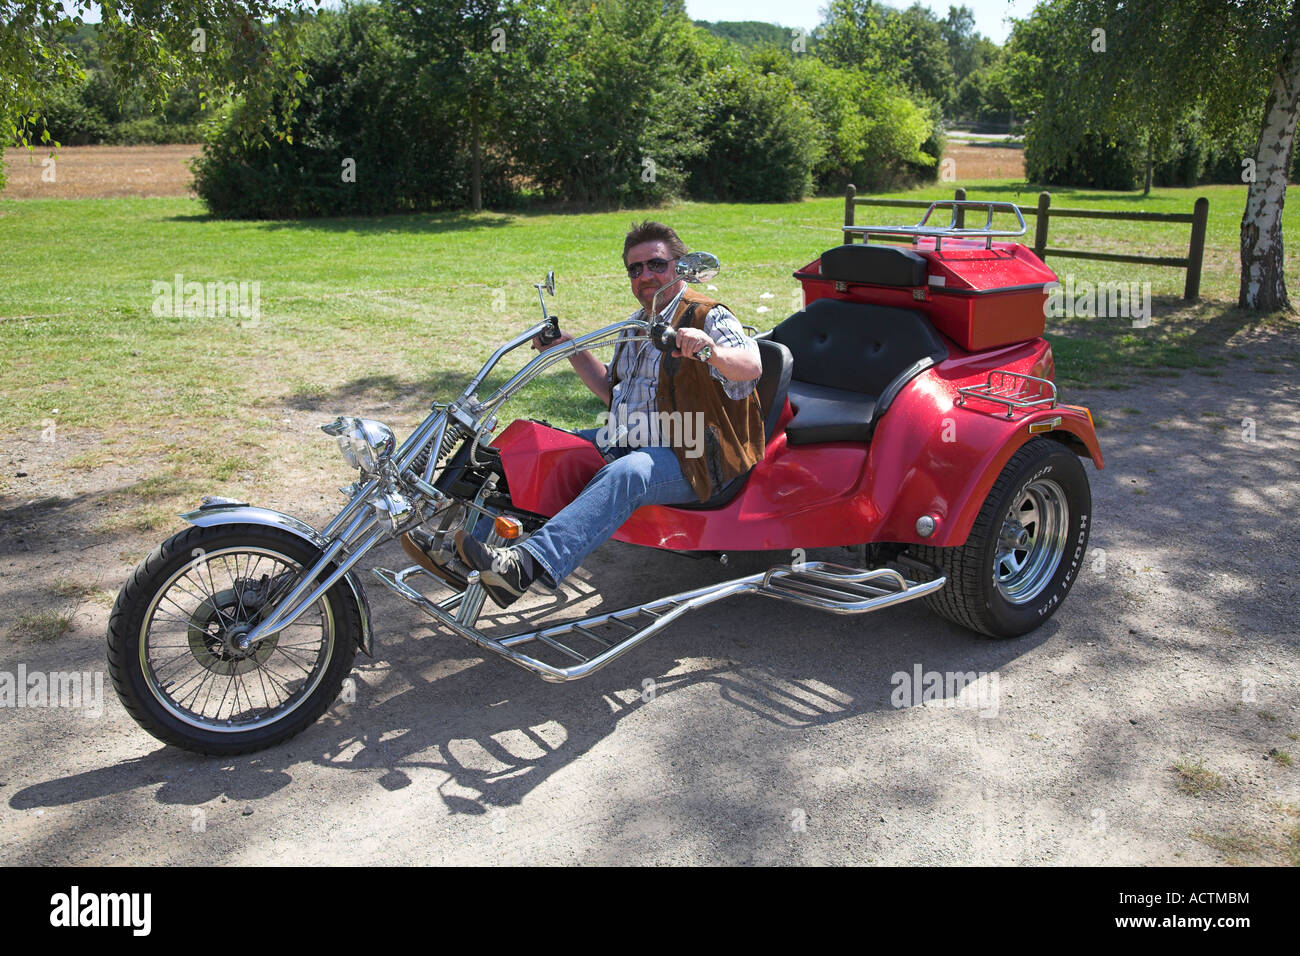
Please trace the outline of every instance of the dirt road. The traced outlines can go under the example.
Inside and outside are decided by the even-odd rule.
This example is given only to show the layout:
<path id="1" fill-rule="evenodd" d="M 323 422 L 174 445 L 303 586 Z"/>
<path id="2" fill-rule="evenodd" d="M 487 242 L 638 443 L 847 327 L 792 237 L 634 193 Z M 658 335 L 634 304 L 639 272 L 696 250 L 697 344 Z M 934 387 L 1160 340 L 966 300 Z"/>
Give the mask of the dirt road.
<path id="1" fill-rule="evenodd" d="M 1300 705 L 1296 622 L 1300 548 L 1290 526 L 1300 500 L 1300 351 L 1293 332 L 1236 336 L 1222 373 L 1140 380 L 1126 390 L 1070 391 L 1063 400 L 1088 403 L 1101 422 L 1107 469 L 1093 471 L 1094 531 L 1086 570 L 1061 612 L 1029 637 L 988 642 L 909 605 L 863 618 L 824 616 L 750 597 L 701 611 L 583 683 L 550 686 L 431 627 L 419 612 L 372 586 L 379 659 L 357 658 L 354 704 L 339 702 L 319 723 L 284 746 L 252 756 L 211 760 L 161 746 L 128 719 L 103 675 L 107 601 L 156 536 L 96 527 L 147 468 L 126 460 L 89 471 L 68 466 L 97 436 L 4 436 L 0 448 L 6 479 L 0 512 L 0 672 L 86 671 L 104 681 L 101 706 L 0 708 L 0 863 L 724 863 L 1067 864 L 1294 863 L 1300 850 Z M 728 567 L 609 543 L 595 553 L 558 616 L 623 605 L 764 567 L 788 555 L 736 555 Z M 982 683 L 958 696 L 896 708 L 898 688 L 915 672 L 976 672 Z M 322 483 L 289 484 L 275 504 L 319 523 L 333 506 L 342 465 Z M 283 407 L 286 438 L 307 441 L 319 415 Z M 525 614 L 548 613 L 546 597 L 529 598 Z M 390 545 L 374 563 L 397 565 L 401 551 Z"/>

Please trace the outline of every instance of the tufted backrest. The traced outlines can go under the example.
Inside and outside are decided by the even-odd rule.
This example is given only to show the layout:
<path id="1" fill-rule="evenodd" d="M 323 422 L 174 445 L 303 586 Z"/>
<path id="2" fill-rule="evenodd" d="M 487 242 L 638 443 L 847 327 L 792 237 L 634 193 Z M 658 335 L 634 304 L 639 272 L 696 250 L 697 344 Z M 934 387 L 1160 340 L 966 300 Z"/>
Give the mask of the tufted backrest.
<path id="1" fill-rule="evenodd" d="M 921 359 L 928 357 L 940 362 L 947 354 L 946 347 L 927 319 L 916 311 L 869 304 L 822 298 L 786 319 L 771 331 L 769 338 L 787 347 L 793 357 L 793 379 L 807 383 L 879 396 L 896 376 Z"/>

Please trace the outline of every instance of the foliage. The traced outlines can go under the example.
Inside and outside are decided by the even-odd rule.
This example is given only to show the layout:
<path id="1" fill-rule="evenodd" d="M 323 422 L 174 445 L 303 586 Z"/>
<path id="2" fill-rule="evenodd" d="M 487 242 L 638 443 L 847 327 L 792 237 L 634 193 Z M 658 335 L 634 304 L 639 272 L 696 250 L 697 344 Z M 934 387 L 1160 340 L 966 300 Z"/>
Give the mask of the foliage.
<path id="1" fill-rule="evenodd" d="M 815 33 L 818 55 L 833 65 L 874 75 L 898 78 L 906 89 L 945 108 L 955 100 L 957 77 L 953 64 L 953 51 L 968 48 L 967 60 L 974 56 L 975 36 L 966 32 L 966 20 L 958 16 L 949 27 L 947 21 L 941 21 L 918 2 L 901 12 L 872 0 L 831 0 L 827 12 L 828 19 Z"/>
<path id="2" fill-rule="evenodd" d="M 817 192 L 842 192 L 850 181 L 862 189 L 878 190 L 934 176 L 942 147 L 934 116 L 885 79 L 861 71 L 839 68 L 813 57 L 779 58 L 769 53 L 755 55 L 754 66 L 761 71 L 778 71 L 790 77 L 799 96 L 807 102 L 816 121 L 813 133 L 819 144 L 818 157 L 813 167 L 814 186 Z"/>
<path id="3" fill-rule="evenodd" d="M 796 31 L 779 25 L 758 21 L 725 21 L 711 22 L 697 19 L 693 25 L 713 35 L 732 42 L 743 48 L 754 48 L 769 46 L 789 50 L 796 35 Z"/>
<path id="4" fill-rule="evenodd" d="M 1121 19 L 1102 0 L 1047 0 L 1016 25 L 1007 49 L 1006 88 L 1016 111 L 1034 115 L 1026 137 L 1026 174 L 1034 182 L 1128 189 L 1138 185 L 1149 147 L 1158 180 L 1170 185 L 1206 181 L 1240 181 L 1241 157 L 1252 154 L 1267 81 L 1267 63 L 1276 61 L 1279 31 L 1254 29 L 1249 23 L 1276 24 L 1285 4 L 1271 0 L 1244 0 L 1249 10 L 1240 17 L 1224 17 L 1222 7 L 1211 0 L 1188 0 L 1180 4 L 1139 4 L 1150 16 L 1138 21 Z M 1217 60 L 1203 50 L 1216 47 L 1229 51 Z M 1236 176 L 1228 176 L 1228 167 L 1235 152 Z M 1204 69 L 1189 69 L 1186 65 L 1200 61 Z M 1162 37 L 1158 45 L 1147 42 L 1150 36 Z"/>
<path id="5" fill-rule="evenodd" d="M 817 124 L 807 103 L 796 95 L 793 82 L 777 73 L 758 73 L 729 65 L 707 75 L 700 87 L 704 117 L 701 134 L 708 147 L 690 166 L 690 188 L 692 196 L 700 199 L 763 202 L 799 200 L 812 189 L 812 171 L 819 163 L 823 147 L 817 137 Z"/>
<path id="6" fill-rule="evenodd" d="M 468 183 L 468 157 L 459 145 L 458 114 L 416 81 L 419 65 L 408 45 L 395 35 L 384 7 L 351 7 L 340 13 L 325 12 L 304 26 L 302 40 L 303 66 L 313 79 L 301 98 L 282 138 L 245 138 L 239 132 L 253 125 L 255 106 L 245 100 L 236 105 L 195 164 L 195 189 L 216 216 L 274 218 L 418 210 L 463 203 Z M 503 176 L 498 169 L 487 173 L 500 193 Z"/>
<path id="7" fill-rule="evenodd" d="M 42 102 L 55 90 L 84 80 L 86 73 L 82 59 L 88 49 L 83 32 L 85 14 L 97 6 L 101 16 L 97 45 L 105 60 L 123 67 L 111 73 L 120 99 L 136 92 L 152 107 L 161 107 L 171 91 L 193 81 L 203 81 L 205 97 L 221 99 L 239 93 L 251 106 L 243 115 L 260 130 L 266 127 L 268 117 L 285 118 L 305 78 L 297 66 L 292 15 L 303 8 L 309 0 L 166 0 L 0 0 L 0 143 L 51 142 L 52 136 L 40 119 Z M 270 109 L 273 101 L 281 107 L 278 113 Z"/>
<path id="8" fill-rule="evenodd" d="M 697 86 L 706 71 L 706 59 L 726 56 L 720 40 L 712 44 L 693 30 L 680 0 L 597 0 L 572 12 L 559 45 L 566 55 L 555 64 L 545 88 L 512 112 L 513 149 L 520 172 L 549 198 L 599 205 L 652 205 L 684 192 L 687 164 L 706 147 L 697 134 L 704 117 Z"/>

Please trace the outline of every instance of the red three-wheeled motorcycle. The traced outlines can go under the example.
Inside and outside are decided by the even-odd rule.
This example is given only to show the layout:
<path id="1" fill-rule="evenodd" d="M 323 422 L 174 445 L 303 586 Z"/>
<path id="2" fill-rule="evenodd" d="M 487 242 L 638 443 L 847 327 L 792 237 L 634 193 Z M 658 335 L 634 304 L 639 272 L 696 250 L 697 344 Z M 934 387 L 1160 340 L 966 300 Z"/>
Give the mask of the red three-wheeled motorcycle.
<path id="1" fill-rule="evenodd" d="M 950 620 L 987 636 L 1012 638 L 1036 628 L 1059 608 L 1081 569 L 1093 515 L 1083 457 L 1104 465 L 1088 409 L 1058 403 L 1051 346 L 1041 337 L 1053 273 L 1015 238 L 1026 229 L 1017 207 L 1008 203 L 934 203 L 917 226 L 845 226 L 846 241 L 799 270 L 805 305 L 758 339 L 764 368 L 757 389 L 765 418 L 766 454 L 750 473 L 704 506 L 643 506 L 614 535 L 621 542 L 681 552 L 790 551 L 793 558 L 762 572 L 610 612 L 506 635 L 477 627 L 485 596 L 476 572 L 459 591 L 419 566 L 372 570 L 377 579 L 457 635 L 550 681 L 581 679 L 697 608 L 741 594 L 756 594 L 838 614 L 864 613 L 918 598 Z M 314 722 L 337 696 L 357 650 L 374 654 L 369 606 L 356 566 L 371 549 L 422 524 L 444 534 L 490 522 L 485 540 L 496 545 L 529 534 L 572 500 L 605 462 L 595 445 L 574 433 L 531 419 L 515 420 L 497 434 L 497 410 L 539 374 L 577 351 L 611 346 L 625 330 L 671 350 L 673 329 L 629 318 L 537 354 L 485 400 L 476 393 L 501 358 L 537 337 L 559 336 L 544 293 L 555 294 L 552 275 L 538 289 L 543 319 L 500 347 L 452 403 L 439 404 L 399 447 L 392 431 L 377 421 L 343 417 L 324 427 L 359 473 L 346 506 L 323 528 L 242 502 L 210 497 L 184 518 L 193 526 L 169 538 L 138 567 L 117 598 L 107 633 L 110 671 L 123 705 L 146 730 L 168 743 L 211 754 L 243 753 L 279 743 Z M 676 278 L 705 282 L 717 272 L 717 259 L 698 252 L 680 260 Z M 803 560 L 807 548 L 852 548 L 852 563 Z M 995 212 L 1015 215 L 1019 229 L 992 229 Z M 958 225 L 975 208 L 987 214 L 982 229 Z M 928 225 L 937 207 L 953 208 L 948 226 Z M 911 239 L 909 246 L 872 243 L 881 234 Z"/>

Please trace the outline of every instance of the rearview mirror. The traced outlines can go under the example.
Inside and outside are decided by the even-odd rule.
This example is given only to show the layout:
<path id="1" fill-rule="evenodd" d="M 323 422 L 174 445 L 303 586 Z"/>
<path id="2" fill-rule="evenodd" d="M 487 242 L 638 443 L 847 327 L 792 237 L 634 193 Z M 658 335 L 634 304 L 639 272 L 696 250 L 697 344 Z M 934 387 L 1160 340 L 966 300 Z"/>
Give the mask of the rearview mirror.
<path id="1" fill-rule="evenodd" d="M 699 283 L 709 281 L 716 277 L 720 270 L 720 264 L 717 257 L 707 252 L 693 252 L 681 257 L 678 261 L 676 272 L 678 278 L 690 283 Z"/>

